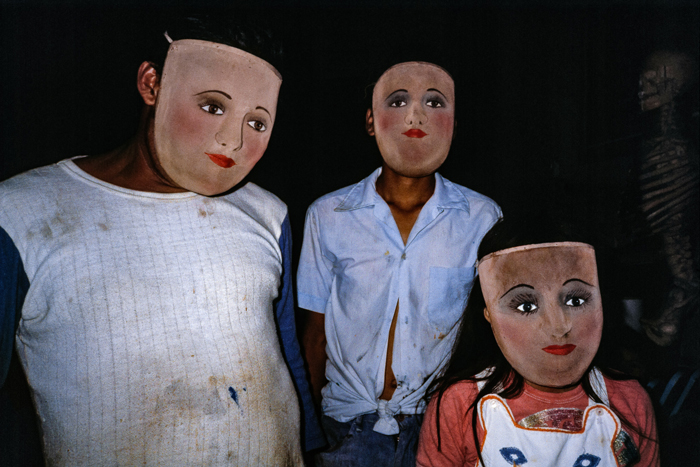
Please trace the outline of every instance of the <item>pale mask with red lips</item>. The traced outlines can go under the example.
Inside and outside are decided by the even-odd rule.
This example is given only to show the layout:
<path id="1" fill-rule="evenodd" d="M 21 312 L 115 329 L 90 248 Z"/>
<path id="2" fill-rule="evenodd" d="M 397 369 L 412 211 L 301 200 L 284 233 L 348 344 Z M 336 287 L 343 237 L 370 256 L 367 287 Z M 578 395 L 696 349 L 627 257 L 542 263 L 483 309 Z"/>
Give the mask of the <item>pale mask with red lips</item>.
<path id="1" fill-rule="evenodd" d="M 157 97 L 155 115 L 155 146 L 158 162 L 167 176 L 181 188 L 207 196 L 219 194 L 231 189 L 245 177 L 262 156 L 267 147 L 274 122 L 281 78 L 277 70 L 267 62 L 249 53 L 233 47 L 217 43 L 187 39 L 173 42 L 167 54 Z"/>
<path id="2" fill-rule="evenodd" d="M 447 72 L 439 66 L 422 62 L 406 62 L 391 67 L 380 77 L 374 88 L 371 111 L 367 116 L 367 128 L 370 135 L 375 135 L 381 155 L 386 165 L 400 175 L 408 177 L 422 177 L 432 174 L 440 167 L 448 155 L 454 131 L 455 93 L 453 80 Z"/>
<path id="3" fill-rule="evenodd" d="M 498 345 L 507 360 L 529 385 L 547 391 L 563 391 L 578 383 L 590 365 L 599 347 L 604 322 L 594 249 L 588 244 L 571 242 L 521 246 L 496 252 L 486 256 L 480 262 L 478 268 L 481 286 L 486 305 L 484 313 L 491 326 Z"/>

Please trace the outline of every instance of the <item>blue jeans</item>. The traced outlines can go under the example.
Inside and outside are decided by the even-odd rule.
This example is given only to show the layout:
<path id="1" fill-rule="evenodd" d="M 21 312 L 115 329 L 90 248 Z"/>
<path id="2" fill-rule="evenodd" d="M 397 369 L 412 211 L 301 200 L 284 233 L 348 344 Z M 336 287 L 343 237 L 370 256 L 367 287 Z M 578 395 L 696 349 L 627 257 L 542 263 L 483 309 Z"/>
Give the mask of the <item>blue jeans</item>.
<path id="1" fill-rule="evenodd" d="M 328 416 L 323 416 L 322 424 L 330 446 L 328 450 L 316 456 L 316 465 L 320 467 L 415 467 L 417 446 L 423 415 L 396 415 L 400 430 L 399 435 L 385 435 L 372 430 L 379 417 L 375 413 L 360 416 L 349 422 L 340 422 Z"/>

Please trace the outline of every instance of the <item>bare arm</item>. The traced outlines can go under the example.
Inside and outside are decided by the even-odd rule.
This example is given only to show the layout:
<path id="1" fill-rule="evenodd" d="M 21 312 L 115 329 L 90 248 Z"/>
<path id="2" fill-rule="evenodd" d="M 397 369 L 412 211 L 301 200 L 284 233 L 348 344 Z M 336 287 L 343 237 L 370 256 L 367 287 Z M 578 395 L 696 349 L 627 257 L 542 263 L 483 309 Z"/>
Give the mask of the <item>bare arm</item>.
<path id="1" fill-rule="evenodd" d="M 312 397 L 319 408 L 322 400 L 321 391 L 327 382 L 325 375 L 326 358 L 327 359 L 325 348 L 326 347 L 325 324 L 325 316 L 323 314 L 306 310 L 306 321 L 303 332 L 302 339 L 302 343 L 304 355 L 308 364 L 310 378 Z"/>

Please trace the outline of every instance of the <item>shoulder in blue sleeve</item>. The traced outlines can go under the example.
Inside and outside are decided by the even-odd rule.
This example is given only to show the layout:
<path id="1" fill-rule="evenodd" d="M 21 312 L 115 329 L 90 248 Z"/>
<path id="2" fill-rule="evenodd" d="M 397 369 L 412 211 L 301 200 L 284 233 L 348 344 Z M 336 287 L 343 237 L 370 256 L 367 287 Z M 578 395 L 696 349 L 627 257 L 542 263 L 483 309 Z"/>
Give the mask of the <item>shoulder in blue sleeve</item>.
<path id="1" fill-rule="evenodd" d="M 5 230 L 0 227 L 0 387 L 4 384 L 13 351 L 15 334 L 21 315 L 21 311 L 29 286 L 29 282 L 25 272 L 20 255 L 14 243 Z"/>
<path id="2" fill-rule="evenodd" d="M 282 231 L 279 241 L 283 259 L 283 266 L 281 290 L 275 305 L 275 311 L 284 358 L 291 372 L 300 401 L 302 425 L 303 447 L 305 451 L 310 451 L 321 447 L 326 443 L 316 415 L 305 368 L 297 336 L 296 329 L 292 276 L 292 247 L 290 222 L 288 216 L 283 220 Z"/>

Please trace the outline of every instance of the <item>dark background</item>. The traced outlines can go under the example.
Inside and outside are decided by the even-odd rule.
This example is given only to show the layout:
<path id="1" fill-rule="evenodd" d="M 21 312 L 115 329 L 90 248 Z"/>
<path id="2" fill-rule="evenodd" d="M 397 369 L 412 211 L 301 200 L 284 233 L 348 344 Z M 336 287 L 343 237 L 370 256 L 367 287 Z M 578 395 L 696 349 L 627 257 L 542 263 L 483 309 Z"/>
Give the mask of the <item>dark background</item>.
<path id="1" fill-rule="evenodd" d="M 380 2 L 380 7 L 364 2 L 287 2 L 260 2 L 245 13 L 263 18 L 284 43 L 284 78 L 271 145 L 250 177 L 288 202 L 295 233 L 301 233 L 305 208 L 318 196 L 362 179 L 381 163 L 374 141 L 364 132 L 365 90 L 388 65 L 410 59 L 436 62 L 454 74 L 457 92 L 457 131 L 451 154 L 441 172 L 450 179 L 488 195 L 508 210 L 556 208 L 590 219 L 592 228 L 606 231 L 619 228 L 618 215 L 633 158 L 637 155 L 642 131 L 636 94 L 638 77 L 644 55 L 658 42 L 672 42 L 697 51 L 700 8 L 693 2 L 464 2 Z M 105 152 L 126 141 L 134 132 L 141 104 L 135 88 L 136 69 L 144 57 L 144 44 L 159 30 L 155 18 L 174 11 L 191 11 L 186 2 L 170 2 L 168 9 L 151 2 L 97 6 L 91 2 L 2 3 L 1 35 L 2 131 L 0 179 L 71 156 Z M 213 1 L 195 9 L 232 14 Z"/>
<path id="2" fill-rule="evenodd" d="M 315 198 L 364 178 L 380 164 L 378 149 L 364 129 L 364 116 L 369 100 L 365 90 L 389 65 L 410 59 L 437 62 L 453 74 L 457 94 L 457 131 L 450 155 L 440 172 L 451 180 L 490 196 L 503 207 L 504 213 L 547 210 L 575 221 L 598 236 L 615 269 L 617 297 L 642 297 L 649 310 L 664 292 L 666 278 L 658 252 L 658 239 L 646 236 L 635 215 L 631 175 L 646 126 L 637 101 L 637 84 L 644 57 L 657 43 L 677 45 L 697 54 L 700 23 L 700 7 L 693 1 L 530 2 L 306 1 L 226 2 L 236 7 L 222 8 L 222 2 L 117 2 L 107 6 L 87 1 L 0 2 L 0 78 L 2 110 L 0 181 L 20 172 L 79 154 L 96 154 L 112 149 L 134 134 L 141 105 L 135 84 L 145 42 L 152 39 L 158 16 L 175 11 L 212 11 L 217 15 L 240 11 L 264 19 L 284 44 L 283 83 L 270 147 L 249 178 L 282 198 L 289 206 L 297 255 L 301 244 L 305 209 Z M 656 349 L 644 336 L 631 334 L 633 359 L 651 348 L 656 363 L 634 368 L 644 380 L 664 376 L 676 354 Z"/>

